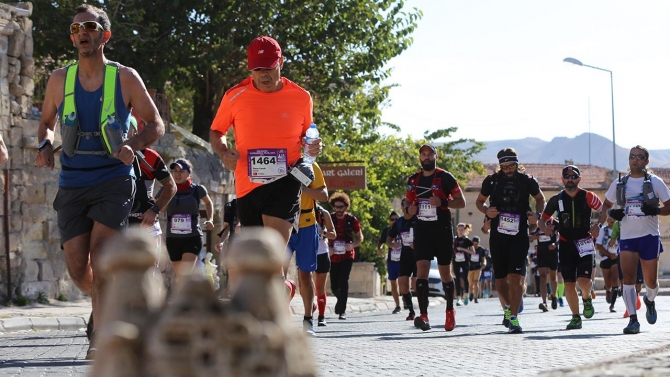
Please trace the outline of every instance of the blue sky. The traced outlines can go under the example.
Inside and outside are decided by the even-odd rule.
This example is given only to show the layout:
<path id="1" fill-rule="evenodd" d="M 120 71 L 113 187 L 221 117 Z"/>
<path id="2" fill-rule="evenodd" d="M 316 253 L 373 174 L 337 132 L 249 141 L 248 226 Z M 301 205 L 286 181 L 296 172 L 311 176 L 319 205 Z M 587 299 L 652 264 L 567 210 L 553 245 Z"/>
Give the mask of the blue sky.
<path id="1" fill-rule="evenodd" d="M 409 134 L 418 139 L 424 131 L 456 126 L 459 130 L 454 136 L 484 141 L 536 137 L 547 141 L 558 136 L 574 137 L 590 130 L 612 140 L 612 121 L 609 73 L 562 62 L 565 57 L 576 58 L 583 63 L 613 71 L 616 143 L 624 147 L 640 144 L 652 149 L 670 149 L 670 21 L 670 1 L 524 1 L 408 0 L 407 6 L 420 8 L 424 14 L 414 35 L 414 45 L 388 64 L 394 71 L 389 82 L 399 84 L 391 93 L 389 107 L 383 110 L 383 120 L 401 126 L 401 135 Z"/>

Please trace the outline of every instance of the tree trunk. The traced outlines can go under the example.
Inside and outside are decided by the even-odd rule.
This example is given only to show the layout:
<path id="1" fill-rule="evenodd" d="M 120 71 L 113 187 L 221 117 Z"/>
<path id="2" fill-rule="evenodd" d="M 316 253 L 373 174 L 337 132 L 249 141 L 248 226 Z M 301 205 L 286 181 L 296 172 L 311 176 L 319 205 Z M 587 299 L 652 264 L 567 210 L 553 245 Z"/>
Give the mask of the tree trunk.
<path id="1" fill-rule="evenodd" d="M 208 84 L 204 81 L 199 81 L 193 97 L 193 134 L 197 135 L 205 140 L 209 141 L 209 131 L 217 109 L 218 109 L 218 103 L 214 104 L 215 93 L 213 93 L 207 88 Z M 211 82 L 209 85 L 211 89 Z"/>

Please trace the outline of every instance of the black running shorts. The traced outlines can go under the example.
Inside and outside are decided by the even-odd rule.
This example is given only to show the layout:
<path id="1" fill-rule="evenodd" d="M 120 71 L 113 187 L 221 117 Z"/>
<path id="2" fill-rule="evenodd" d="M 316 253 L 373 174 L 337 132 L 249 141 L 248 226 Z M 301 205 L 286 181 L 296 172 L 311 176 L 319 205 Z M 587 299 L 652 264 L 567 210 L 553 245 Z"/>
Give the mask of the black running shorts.
<path id="1" fill-rule="evenodd" d="M 508 274 L 526 275 L 526 267 L 529 244 L 529 239 L 528 235 L 516 235 L 512 236 L 492 232 L 490 239 L 490 247 L 495 279 L 502 279 L 506 278 Z"/>
<path id="2" fill-rule="evenodd" d="M 443 224 L 418 221 L 414 229 L 414 248 L 416 261 L 437 259 L 438 265 L 450 265 L 452 260 L 454 247 L 453 234 L 451 227 L 447 223 L 447 227 Z"/>
<path id="3" fill-rule="evenodd" d="M 573 241 L 568 241 L 560 240 L 560 246 L 559 251 L 561 266 L 561 273 L 565 282 L 576 282 L 578 278 L 584 278 L 591 279 L 594 265 L 594 260 L 595 256 L 592 254 L 586 256 L 580 257 L 577 247 Z"/>
<path id="4" fill-rule="evenodd" d="M 300 207 L 301 183 L 291 176 L 287 176 L 278 180 L 258 187 L 242 197 L 237 199 L 239 221 L 242 226 L 263 226 L 262 214 L 283 219 L 292 223 L 296 222 Z"/>

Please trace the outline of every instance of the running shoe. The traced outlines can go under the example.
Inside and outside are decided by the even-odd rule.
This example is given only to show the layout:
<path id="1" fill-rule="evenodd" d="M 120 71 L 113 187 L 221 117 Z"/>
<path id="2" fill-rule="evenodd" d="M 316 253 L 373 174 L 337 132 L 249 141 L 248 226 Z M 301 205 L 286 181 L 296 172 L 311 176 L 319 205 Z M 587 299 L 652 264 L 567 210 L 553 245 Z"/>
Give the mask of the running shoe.
<path id="1" fill-rule="evenodd" d="M 468 305 L 469 301 L 469 297 L 466 295 L 464 299 L 464 305 Z"/>
<path id="2" fill-rule="evenodd" d="M 623 333 L 626 334 L 636 334 L 640 332 L 640 325 L 638 321 L 631 319 L 628 325 L 623 329 Z"/>
<path id="3" fill-rule="evenodd" d="M 624 312 L 623 318 L 629 318 L 629 313 L 627 309 L 626 308 L 625 314 Z"/>
<path id="4" fill-rule="evenodd" d="M 651 324 L 655 324 L 657 320 L 657 313 L 655 307 L 655 302 L 647 300 L 647 295 L 644 295 L 643 300 L 645 304 L 646 308 L 646 318 L 648 323 Z"/>
<path id="5" fill-rule="evenodd" d="M 319 327 L 323 327 L 327 326 L 327 323 L 324 316 L 319 316 L 318 319 L 318 325 Z"/>
<path id="6" fill-rule="evenodd" d="M 612 291 L 608 290 L 606 292 L 606 301 L 609 305 L 611 302 L 611 292 Z"/>
<path id="7" fill-rule="evenodd" d="M 588 298 L 587 300 L 583 300 L 583 314 L 587 319 L 592 318 L 595 312 L 592 301 L 592 298 Z"/>
<path id="8" fill-rule="evenodd" d="M 478 298 L 475 298 L 474 301 L 474 303 L 478 303 Z"/>
<path id="9" fill-rule="evenodd" d="M 575 316 L 573 316 L 573 317 L 568 325 L 567 324 L 566 330 L 582 329 L 582 321 L 581 317 Z"/>
<path id="10" fill-rule="evenodd" d="M 420 328 L 422 331 L 426 331 L 431 329 L 428 318 L 426 314 L 421 314 L 421 315 L 417 317 L 414 319 L 414 323 L 415 327 Z"/>
<path id="11" fill-rule="evenodd" d="M 446 310 L 445 330 L 448 331 L 452 331 L 455 327 L 456 322 L 455 321 L 455 310 L 451 309 L 453 310 Z"/>
<path id="12" fill-rule="evenodd" d="M 456 303 L 457 306 L 462 306 L 462 302 L 460 298 L 459 298 Z"/>
<path id="13" fill-rule="evenodd" d="M 86 330 L 86 335 L 88 340 L 91 341 L 93 332 L 93 318 L 92 313 L 91 313 L 88 320 Z"/>
<path id="14" fill-rule="evenodd" d="M 612 303 L 609 307 L 609 311 L 612 313 L 614 313 L 617 311 L 614 309 L 614 305 Z"/>
<path id="15" fill-rule="evenodd" d="M 338 320 L 346 320 L 347 318 L 345 313 L 341 313 L 343 314 L 340 314 L 338 318 L 340 319 Z"/>
<path id="16" fill-rule="evenodd" d="M 557 299 L 553 294 L 551 297 L 551 306 L 552 310 L 556 310 L 558 305 L 557 300 Z"/>
<path id="17" fill-rule="evenodd" d="M 471 302 L 475 300 L 474 294 L 472 293 L 470 293 L 469 299 Z"/>
<path id="18" fill-rule="evenodd" d="M 514 334 L 520 334 L 522 333 L 522 329 L 520 325 L 517 317 L 515 317 L 510 319 L 509 333 Z"/>
<path id="19" fill-rule="evenodd" d="M 596 294 L 595 290 L 591 290 L 591 298 L 594 299 L 595 299 L 597 295 Z"/>
<path id="20" fill-rule="evenodd" d="M 547 312 L 548 311 L 548 307 L 547 307 L 546 303 L 540 303 L 539 305 L 539 309 L 543 311 L 543 312 Z"/>
<path id="21" fill-rule="evenodd" d="M 303 322 L 303 329 L 307 335 L 311 335 L 311 336 L 315 335 L 315 330 L 314 326 L 313 319 L 304 319 Z"/>
<path id="22" fill-rule="evenodd" d="M 636 303 L 636 310 L 640 310 L 641 308 L 641 303 L 640 296 L 638 295 L 635 297 L 637 298 Z"/>
<path id="23" fill-rule="evenodd" d="M 562 297 L 559 297 L 557 300 L 560 307 L 564 307 L 564 302 Z"/>
<path id="24" fill-rule="evenodd" d="M 401 310 L 400 306 L 397 306 L 392 312 L 392 314 L 396 314 L 400 313 L 402 309 Z"/>
<path id="25" fill-rule="evenodd" d="M 415 318 L 415 312 L 410 312 L 408 316 L 406 317 L 406 321 L 413 321 Z"/>
<path id="26" fill-rule="evenodd" d="M 89 341 L 89 345 L 85 359 L 88 360 L 93 360 L 97 351 L 97 338 L 96 334 L 92 331 Z"/>
<path id="27" fill-rule="evenodd" d="M 509 308 L 505 308 L 504 311 L 504 318 L 502 324 L 507 328 L 509 328 L 510 324 L 511 311 Z"/>

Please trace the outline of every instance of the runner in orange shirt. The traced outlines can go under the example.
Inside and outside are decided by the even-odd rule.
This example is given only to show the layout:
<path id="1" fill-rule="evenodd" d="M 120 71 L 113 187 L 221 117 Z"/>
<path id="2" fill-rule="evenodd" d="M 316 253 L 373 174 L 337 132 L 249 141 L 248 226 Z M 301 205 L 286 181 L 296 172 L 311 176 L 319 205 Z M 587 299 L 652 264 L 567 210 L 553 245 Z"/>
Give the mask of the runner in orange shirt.
<path id="1" fill-rule="evenodd" d="M 281 48 L 274 38 L 262 36 L 253 40 L 247 49 L 248 65 L 252 75 L 227 91 L 224 96 L 211 127 L 210 142 L 215 152 L 222 160 L 227 169 L 234 170 L 239 219 L 242 226 L 264 226 L 277 230 L 283 238 L 285 248 L 295 223 L 297 228 L 302 184 L 288 174 L 291 166 L 300 160 L 305 133 L 312 121 L 312 100 L 309 92 L 280 75 L 284 60 L 281 54 Z M 321 139 L 305 146 L 306 153 L 315 157 L 322 151 Z M 233 127 L 236 149 L 228 148 L 224 135 Z M 234 285 L 233 276 L 230 283 Z"/>

